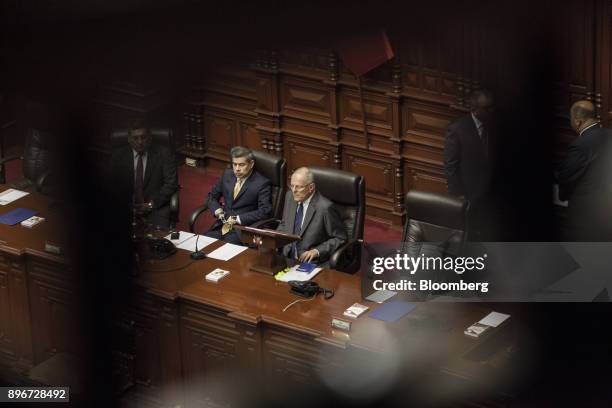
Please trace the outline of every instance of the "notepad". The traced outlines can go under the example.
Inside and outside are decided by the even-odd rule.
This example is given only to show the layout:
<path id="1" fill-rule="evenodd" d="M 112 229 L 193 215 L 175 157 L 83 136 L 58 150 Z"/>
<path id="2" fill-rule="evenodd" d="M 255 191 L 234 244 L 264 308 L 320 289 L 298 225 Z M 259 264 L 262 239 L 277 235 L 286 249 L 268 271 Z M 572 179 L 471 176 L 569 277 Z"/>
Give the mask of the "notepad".
<path id="1" fill-rule="evenodd" d="M 33 210 L 22 208 L 18 208 L 0 216 L 0 223 L 10 225 L 15 225 L 37 214 L 38 212 Z"/>
<path id="2" fill-rule="evenodd" d="M 480 324 L 493 327 L 497 327 L 507 319 L 511 316 L 510 315 L 497 312 L 491 312 L 491 313 L 479 321 Z"/>
<path id="3" fill-rule="evenodd" d="M 397 292 L 389 290 L 378 290 L 367 297 L 365 298 L 366 300 L 378 303 L 382 303 L 384 302 L 393 296 L 397 294 Z"/>
<path id="4" fill-rule="evenodd" d="M 411 311 L 416 307 L 416 304 L 408 302 L 397 300 L 399 301 L 392 301 L 385 303 L 374 311 L 370 312 L 368 316 L 377 319 L 388 322 L 394 322 L 398 320 Z"/>
<path id="5" fill-rule="evenodd" d="M 29 194 L 28 192 L 18 190 L 10 188 L 0 193 L 0 205 L 6 205 L 25 196 Z"/>
<path id="6" fill-rule="evenodd" d="M 197 241 L 197 249 L 200 250 L 211 244 L 217 240 L 217 239 L 202 235 L 192 235 L 192 236 L 180 242 L 177 246 L 177 248 L 185 250 L 192 252 L 196 251 L 196 239 Z M 184 233 L 181 233 L 181 237 Z"/>

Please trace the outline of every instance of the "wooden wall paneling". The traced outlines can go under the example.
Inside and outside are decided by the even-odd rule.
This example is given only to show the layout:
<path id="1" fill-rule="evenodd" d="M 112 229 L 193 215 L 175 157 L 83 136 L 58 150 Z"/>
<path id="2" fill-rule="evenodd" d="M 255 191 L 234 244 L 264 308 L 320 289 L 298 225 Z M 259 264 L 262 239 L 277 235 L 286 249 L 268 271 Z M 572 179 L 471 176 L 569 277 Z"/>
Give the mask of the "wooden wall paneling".
<path id="1" fill-rule="evenodd" d="M 160 346 L 159 354 L 161 371 L 162 397 L 163 401 L 169 406 L 176 406 L 182 404 L 183 398 L 182 367 L 181 354 L 179 308 L 174 300 L 163 299 L 159 299 L 158 333 Z M 171 350 L 174 352 L 167 352 Z"/>
<path id="2" fill-rule="evenodd" d="M 597 17 L 596 23 L 598 28 L 596 34 L 596 59 L 595 64 L 596 70 L 596 77 L 598 81 L 596 85 L 596 101 L 604 126 L 608 127 L 612 127 L 612 105 L 611 101 L 612 93 L 612 1 L 608 0 L 598 0 L 596 3 L 596 10 L 595 14 Z"/>
<path id="3" fill-rule="evenodd" d="M 458 115 L 463 114 L 442 105 L 421 102 L 415 100 L 407 99 L 402 107 L 402 116 L 404 128 L 402 134 L 402 139 L 408 142 L 443 149 L 445 141 L 445 134 L 448 126 Z"/>
<path id="4" fill-rule="evenodd" d="M 159 334 L 159 324 L 160 307 L 153 296 L 140 291 L 135 294 L 131 306 L 126 313 L 126 320 L 133 322 L 134 332 L 134 379 L 136 386 L 134 391 L 157 404 L 163 404 L 162 389 L 163 385 L 162 376 L 161 354 L 166 352 L 162 347 Z"/>
<path id="5" fill-rule="evenodd" d="M 38 364 L 60 352 L 67 352 L 77 356 L 81 354 L 82 346 L 79 342 L 79 316 L 75 307 L 76 301 L 74 276 L 67 265 L 54 263 L 33 258 L 28 258 L 27 265 L 29 280 L 29 293 L 30 301 L 34 360 L 33 364 Z"/>
<path id="6" fill-rule="evenodd" d="M 373 217 L 389 221 L 398 226 L 402 224 L 402 219 L 401 208 L 398 208 L 396 194 L 397 188 L 401 188 L 401 183 L 397 182 L 401 179 L 400 163 L 399 157 L 395 158 L 350 148 L 343 150 L 343 169 L 363 176 L 366 180 L 366 192 L 367 214 Z"/>
<path id="7" fill-rule="evenodd" d="M 223 112 L 206 109 L 204 115 L 204 133 L 206 136 L 207 146 L 206 153 L 208 164 L 216 168 L 224 168 L 229 161 L 229 152 L 232 147 L 236 145 L 237 139 L 237 131 L 235 117 Z"/>
<path id="8" fill-rule="evenodd" d="M 295 117 L 283 117 L 282 122 L 282 131 L 283 135 L 287 134 L 300 136 L 314 140 L 317 140 L 323 144 L 334 143 L 330 138 L 328 123 L 326 122 L 323 123 L 319 122 L 310 121 L 306 119 Z"/>
<path id="9" fill-rule="evenodd" d="M 282 116 L 295 117 L 303 119 L 326 124 L 330 122 L 330 96 L 324 83 L 304 78 L 300 78 L 290 75 L 282 75 L 280 78 L 280 107 Z"/>
<path id="10" fill-rule="evenodd" d="M 313 336 L 302 334 L 277 326 L 266 324 L 263 328 L 263 362 L 264 376 L 274 385 L 281 383 L 286 387 L 313 386 L 320 383 L 320 376 L 322 361 L 321 348 L 319 344 L 315 342 Z"/>
<path id="11" fill-rule="evenodd" d="M 304 166 L 312 166 L 333 167 L 335 154 L 336 150 L 334 146 L 329 145 L 325 145 L 315 140 L 311 140 L 307 138 L 300 137 L 287 133 L 285 135 L 285 151 L 284 156 L 287 160 L 288 170 L 289 177 L 295 169 Z"/>
<path id="12" fill-rule="evenodd" d="M 33 354 L 29 299 L 26 278 L 26 268 L 23 258 L 3 253 L 0 256 L 0 308 L 2 315 L 0 319 L 0 359 L 18 371 L 24 372 L 33 365 Z"/>
<path id="13" fill-rule="evenodd" d="M 255 111 L 257 115 L 257 130 L 260 134 L 262 142 L 262 147 L 270 153 L 283 156 L 283 142 L 280 129 L 280 94 L 278 56 L 275 51 L 263 51 L 259 61 L 256 67 L 257 83 L 257 103 Z"/>
<path id="14" fill-rule="evenodd" d="M 377 134 L 389 137 L 392 136 L 392 104 L 385 95 L 372 92 L 364 89 L 363 95 L 367 121 L 367 127 L 368 133 Z M 359 131 L 363 130 L 361 105 L 358 90 L 346 87 L 342 87 L 340 95 L 339 107 L 340 125 L 344 128 Z"/>
<path id="15" fill-rule="evenodd" d="M 261 138 L 256 128 L 256 124 L 252 122 L 248 121 L 238 120 L 238 144 L 252 149 L 259 150 L 263 150 Z"/>
<path id="16" fill-rule="evenodd" d="M 328 79 L 323 81 L 327 86 L 327 90 L 329 94 L 329 113 L 329 122 L 328 126 L 332 142 L 336 144 L 338 148 L 334 158 L 334 164 L 336 168 L 341 168 L 341 163 L 339 113 L 338 106 L 338 95 L 339 87 L 338 83 L 339 73 L 339 64 L 338 57 L 333 50 L 330 50 L 328 54 Z"/>
<path id="17" fill-rule="evenodd" d="M 404 191 L 407 192 L 413 189 L 434 192 L 442 194 L 448 194 L 446 179 L 443 168 L 436 166 L 429 165 L 420 160 L 418 161 L 408 159 L 403 162 L 403 185 Z"/>
<path id="18" fill-rule="evenodd" d="M 245 386 L 251 385 L 252 379 L 260 379 L 261 355 L 260 333 L 257 331 L 256 322 L 247 323 L 228 317 L 227 312 L 186 301 L 181 304 L 181 336 L 183 356 L 183 373 L 185 380 L 185 402 L 188 407 L 213 406 L 231 406 L 236 396 L 235 389 L 236 383 Z"/>
<path id="19" fill-rule="evenodd" d="M 407 100 L 403 106 L 403 115 L 404 121 L 402 155 L 404 161 L 402 165 L 403 181 L 403 193 L 408 192 L 411 188 L 442 193 L 447 194 L 446 179 L 444 173 L 443 153 L 446 129 L 455 117 L 464 113 L 445 106 L 411 100 Z"/>

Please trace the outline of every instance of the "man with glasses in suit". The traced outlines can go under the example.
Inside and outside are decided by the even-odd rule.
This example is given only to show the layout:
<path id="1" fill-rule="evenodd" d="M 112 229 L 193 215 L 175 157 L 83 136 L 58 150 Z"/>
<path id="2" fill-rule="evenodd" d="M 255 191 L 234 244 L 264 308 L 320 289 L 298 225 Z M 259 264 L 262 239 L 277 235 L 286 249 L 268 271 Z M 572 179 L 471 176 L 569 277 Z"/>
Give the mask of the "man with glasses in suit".
<path id="1" fill-rule="evenodd" d="M 286 194 L 284 207 L 283 218 L 277 229 L 283 232 L 300 236 L 301 240 L 285 246 L 282 250 L 283 256 L 303 262 L 310 262 L 318 264 L 324 267 L 328 265 L 329 258 L 337 249 L 347 241 L 347 235 L 339 214 L 331 202 L 317 191 L 313 175 L 306 166 L 295 170 L 291 177 L 290 191 Z"/>

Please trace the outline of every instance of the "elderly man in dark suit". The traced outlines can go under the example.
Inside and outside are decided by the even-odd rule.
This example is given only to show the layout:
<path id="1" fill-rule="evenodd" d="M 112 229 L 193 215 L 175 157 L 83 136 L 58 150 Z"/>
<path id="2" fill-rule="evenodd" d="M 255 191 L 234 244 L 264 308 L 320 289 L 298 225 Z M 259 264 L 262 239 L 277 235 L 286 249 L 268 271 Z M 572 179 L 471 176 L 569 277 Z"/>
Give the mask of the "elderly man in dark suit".
<path id="1" fill-rule="evenodd" d="M 304 262 L 313 262 L 323 266 L 328 266 L 327 262 L 331 256 L 347 239 L 347 235 L 339 215 L 332 202 L 320 194 L 316 189 L 312 173 L 305 166 L 296 170 L 291 177 L 290 191 L 286 195 L 282 222 L 278 227 L 279 231 L 301 236 L 301 240 L 285 246 L 282 251 L 284 256 Z"/>
<path id="2" fill-rule="evenodd" d="M 270 217 L 272 211 L 271 198 L 271 181 L 254 170 L 255 160 L 253 153 L 246 147 L 236 146 L 230 150 L 232 165 L 232 170 L 227 169 L 208 195 L 209 207 L 213 215 L 217 220 L 206 235 L 214 238 L 221 239 L 231 243 L 237 244 L 241 243 L 239 232 L 232 228 L 234 224 L 244 225 L 248 226 L 256 222 Z"/>
<path id="3" fill-rule="evenodd" d="M 568 201 L 568 216 L 564 239 L 572 241 L 612 241 L 612 130 L 603 128 L 597 118 L 595 108 L 592 102 L 585 100 L 581 100 L 573 104 L 570 110 L 570 119 L 572 128 L 578 135 L 574 142 L 569 146 L 565 160 L 559 165 L 556 175 L 559 186 L 559 195 L 561 199 Z"/>
<path id="4" fill-rule="evenodd" d="M 151 130 L 143 126 L 135 126 L 128 131 L 128 146 L 122 147 L 113 152 L 111 159 L 111 165 L 112 183 L 115 191 L 119 193 L 119 200 L 126 203 L 137 205 L 147 204 L 152 209 L 147 218 L 147 223 L 164 228 L 170 228 L 170 199 L 178 188 L 177 174 L 175 157 L 168 148 L 152 142 Z"/>

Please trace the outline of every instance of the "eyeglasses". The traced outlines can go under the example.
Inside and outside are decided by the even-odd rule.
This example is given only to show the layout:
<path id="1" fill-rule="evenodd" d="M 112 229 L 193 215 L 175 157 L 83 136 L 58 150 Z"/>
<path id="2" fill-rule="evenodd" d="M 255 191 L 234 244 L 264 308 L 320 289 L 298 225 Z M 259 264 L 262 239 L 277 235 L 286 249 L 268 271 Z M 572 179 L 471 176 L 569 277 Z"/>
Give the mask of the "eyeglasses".
<path id="1" fill-rule="evenodd" d="M 289 186 L 292 191 L 302 191 L 308 187 L 308 186 L 313 183 L 308 183 L 310 184 L 302 185 L 294 185 L 292 184 Z"/>

